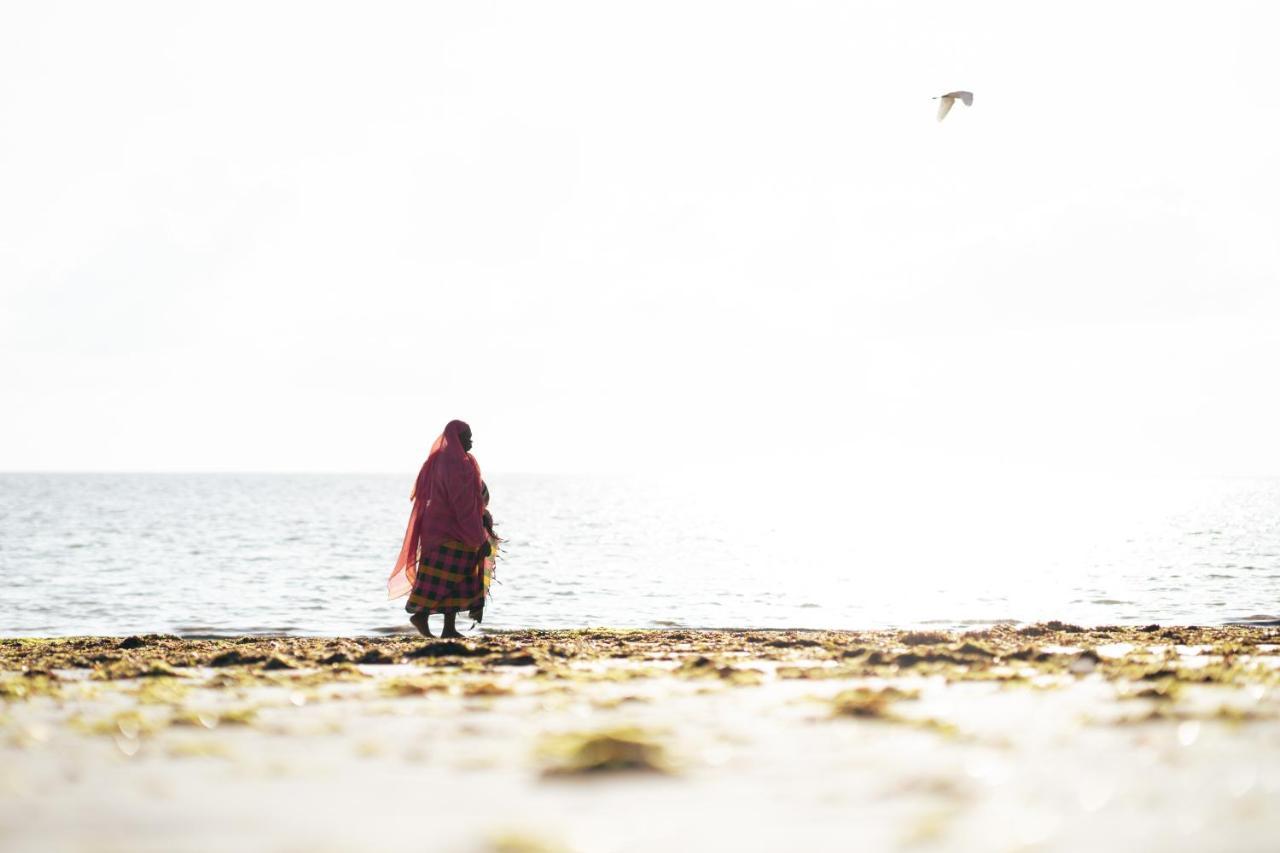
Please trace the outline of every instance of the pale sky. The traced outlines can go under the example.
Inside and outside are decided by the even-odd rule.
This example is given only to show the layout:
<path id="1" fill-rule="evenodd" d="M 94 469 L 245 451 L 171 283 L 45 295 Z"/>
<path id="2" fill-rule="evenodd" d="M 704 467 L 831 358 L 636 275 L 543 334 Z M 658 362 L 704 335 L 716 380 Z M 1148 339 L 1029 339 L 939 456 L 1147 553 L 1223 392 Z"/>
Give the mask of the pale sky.
<path id="1" fill-rule="evenodd" d="M 413 471 L 448 418 L 471 421 L 481 462 L 490 471 L 644 471 L 685 462 L 750 466 L 831 461 L 921 464 L 961 460 L 1046 468 L 1280 475 L 1280 159 L 1280 12 L 1269 2 L 526 2 L 4 3 L 0 18 L 0 470 Z M 934 94 L 971 89 L 976 101 L 936 123 Z"/>

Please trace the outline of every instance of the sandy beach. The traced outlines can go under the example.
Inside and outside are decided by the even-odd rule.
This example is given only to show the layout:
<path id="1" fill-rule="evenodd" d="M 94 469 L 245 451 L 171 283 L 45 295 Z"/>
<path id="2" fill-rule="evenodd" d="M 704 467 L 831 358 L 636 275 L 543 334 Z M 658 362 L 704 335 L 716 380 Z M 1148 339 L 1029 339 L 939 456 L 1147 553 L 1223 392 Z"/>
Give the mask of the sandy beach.
<path id="1" fill-rule="evenodd" d="M 536 851 L 727 850 L 1270 850 L 1280 832 L 1280 631 L 1273 628 L 1082 628 L 1050 623 L 965 633 L 756 631 L 557 631 L 490 634 L 458 642 L 402 637 L 184 639 L 162 636 L 0 640 L 0 849 L 9 851 L 360 850 Z"/>

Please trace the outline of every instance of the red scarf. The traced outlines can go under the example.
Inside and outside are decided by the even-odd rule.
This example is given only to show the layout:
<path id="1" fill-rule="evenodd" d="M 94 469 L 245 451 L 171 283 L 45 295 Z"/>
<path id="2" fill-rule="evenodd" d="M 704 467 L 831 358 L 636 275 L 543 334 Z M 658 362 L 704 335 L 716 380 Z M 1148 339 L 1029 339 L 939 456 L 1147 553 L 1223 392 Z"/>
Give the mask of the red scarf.
<path id="1" fill-rule="evenodd" d="M 455 541 L 472 548 L 479 548 L 488 538 L 483 522 L 483 504 L 479 466 L 474 457 L 463 449 L 460 434 L 470 428 L 463 421 L 452 420 L 436 440 L 419 472 L 411 498 L 413 503 L 401 551 L 388 581 L 388 597 L 395 598 L 407 594 L 414 584 L 421 554 L 447 541 Z"/>

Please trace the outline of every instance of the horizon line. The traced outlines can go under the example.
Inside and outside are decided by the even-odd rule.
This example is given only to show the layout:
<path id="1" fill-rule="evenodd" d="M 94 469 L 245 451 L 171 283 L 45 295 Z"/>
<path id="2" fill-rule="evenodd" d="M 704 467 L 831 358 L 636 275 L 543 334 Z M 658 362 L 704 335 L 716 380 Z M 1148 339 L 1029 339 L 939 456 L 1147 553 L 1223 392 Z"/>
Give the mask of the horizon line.
<path id="1" fill-rule="evenodd" d="M 414 476 L 413 471 L 370 470 L 298 469 L 0 469 L 0 476 L 21 475 L 60 475 L 64 476 L 87 475 L 145 475 L 170 476 L 215 475 L 238 476 L 246 475 L 293 476 L 303 475 L 320 476 Z M 1114 475 L 1129 479 L 1151 479 L 1172 477 L 1179 479 L 1280 480 L 1280 472 L 1231 473 L 1219 472 L 1181 472 L 1159 473 L 1120 470 L 1109 472 L 1093 472 L 1094 476 Z M 607 470 L 498 470 L 485 471 L 487 476 L 514 476 L 645 477 L 669 472 L 649 470 L 645 471 L 611 469 Z M 945 472 L 945 466 L 929 466 Z"/>

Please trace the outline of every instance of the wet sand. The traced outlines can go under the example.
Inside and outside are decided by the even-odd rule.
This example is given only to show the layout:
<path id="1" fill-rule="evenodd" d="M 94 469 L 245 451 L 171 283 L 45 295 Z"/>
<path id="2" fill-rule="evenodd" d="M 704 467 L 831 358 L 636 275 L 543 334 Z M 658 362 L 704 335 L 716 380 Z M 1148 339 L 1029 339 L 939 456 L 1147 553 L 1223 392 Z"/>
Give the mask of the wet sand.
<path id="1" fill-rule="evenodd" d="M 1272 850 L 1280 833 L 1280 632 L 1269 627 L 1085 629 L 1052 623 L 963 633 L 787 631 L 538 631 L 491 634 L 460 642 L 421 639 L 252 637 L 202 640 L 159 636 L 0 640 L 0 850 L 82 851 L 197 850 L 327 851 L 409 849 L 484 851 L 777 850 Z"/>

